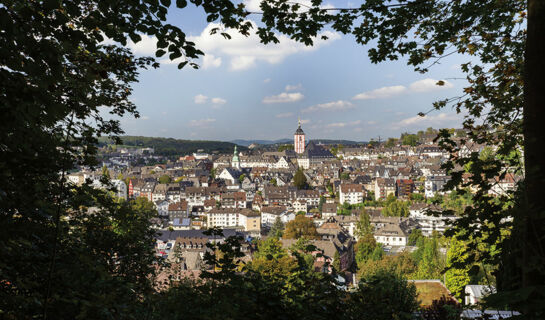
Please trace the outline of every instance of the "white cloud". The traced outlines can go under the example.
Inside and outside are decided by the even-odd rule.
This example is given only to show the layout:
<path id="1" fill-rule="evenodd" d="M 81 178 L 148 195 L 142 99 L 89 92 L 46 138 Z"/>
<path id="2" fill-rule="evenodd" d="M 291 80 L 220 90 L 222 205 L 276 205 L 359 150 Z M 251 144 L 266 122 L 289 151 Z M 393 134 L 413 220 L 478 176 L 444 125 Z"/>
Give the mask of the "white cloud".
<path id="1" fill-rule="evenodd" d="M 289 112 L 285 113 L 281 113 L 276 115 L 276 118 L 288 118 L 293 116 L 294 114 L 292 112 Z"/>
<path id="2" fill-rule="evenodd" d="M 419 116 L 416 116 L 404 119 L 394 124 L 393 128 L 400 128 L 412 126 L 429 126 L 440 125 L 448 123 L 454 125 L 460 122 L 462 117 L 458 114 L 440 113 L 436 115 L 427 115 L 423 117 Z"/>
<path id="3" fill-rule="evenodd" d="M 302 89 L 302 85 L 300 83 L 296 85 L 287 85 L 285 88 L 286 91 L 291 91 L 298 90 Z"/>
<path id="4" fill-rule="evenodd" d="M 353 108 L 354 107 L 352 103 L 348 101 L 340 100 L 337 101 L 316 105 L 303 109 L 302 112 L 304 113 L 320 111 L 339 111 Z"/>
<path id="5" fill-rule="evenodd" d="M 199 94 L 194 97 L 194 103 L 199 104 L 203 104 L 207 102 L 208 101 L 208 97 L 204 95 L 200 94 Z"/>
<path id="6" fill-rule="evenodd" d="M 405 92 L 407 88 L 401 85 L 396 86 L 392 86 L 384 87 L 370 91 L 368 91 L 358 94 L 351 99 L 355 100 L 362 100 L 375 99 L 388 98 Z"/>
<path id="7" fill-rule="evenodd" d="M 272 80 L 269 78 L 267 78 L 263 80 L 264 83 L 268 83 Z"/>
<path id="8" fill-rule="evenodd" d="M 307 124 L 311 123 L 311 120 L 309 119 L 302 119 L 300 120 L 301 124 Z"/>
<path id="9" fill-rule="evenodd" d="M 410 84 L 409 89 L 414 92 L 427 92 L 440 90 L 453 87 L 452 83 L 451 83 L 447 81 L 442 81 L 445 83 L 441 86 L 437 85 L 437 84 L 439 80 L 431 79 L 432 78 L 427 78 L 422 80 L 416 81 Z"/>
<path id="10" fill-rule="evenodd" d="M 207 54 L 203 57 L 203 61 L 202 65 L 203 69 L 216 68 L 220 66 L 222 62 L 222 61 L 221 57 L 216 57 L 212 54 Z"/>
<path id="11" fill-rule="evenodd" d="M 232 58 L 230 66 L 232 70 L 236 71 L 241 70 L 245 70 L 255 66 L 256 57 L 252 56 L 238 56 Z"/>
<path id="12" fill-rule="evenodd" d="M 269 96 L 263 98 L 262 102 L 266 104 L 277 103 L 289 103 L 299 101 L 303 99 L 304 95 L 298 92 L 290 93 L 284 92 L 282 93 L 277 95 Z"/>
<path id="13" fill-rule="evenodd" d="M 148 116 L 143 116 L 139 119 L 144 120 L 148 120 L 151 118 Z"/>
<path id="14" fill-rule="evenodd" d="M 213 104 L 218 105 L 222 105 L 226 103 L 227 101 L 227 100 L 217 97 L 216 98 L 212 98 L 211 101 Z"/>
<path id="15" fill-rule="evenodd" d="M 343 122 L 331 123 L 326 125 L 326 128 L 343 128 L 343 127 L 359 125 L 361 122 L 361 120 L 355 120 L 357 121 L 347 122 Z"/>
<path id="16" fill-rule="evenodd" d="M 207 119 L 192 120 L 189 122 L 189 126 L 194 127 L 204 127 L 216 121 L 216 119 L 210 118 L 205 118 Z"/>
<path id="17" fill-rule="evenodd" d="M 402 94 L 414 92 L 418 93 L 434 91 L 445 89 L 453 87 L 452 83 L 444 80 L 442 86 L 437 85 L 439 80 L 429 78 L 419 80 L 412 83 L 407 87 L 400 85 L 391 86 L 383 87 L 369 91 L 364 92 L 358 94 L 351 99 L 358 100 L 381 99 L 388 98 Z"/>
<path id="18" fill-rule="evenodd" d="M 144 34 L 140 34 L 142 40 L 137 43 L 132 42 L 134 41 L 128 40 L 127 47 L 136 55 L 150 56 L 154 56 L 157 49 L 156 45 L 157 43 L 157 38 L 154 36 L 149 36 Z"/>
<path id="19" fill-rule="evenodd" d="M 326 36 L 332 41 L 340 38 L 340 34 L 329 31 L 326 31 L 318 35 L 314 42 L 314 46 L 306 46 L 291 39 L 284 35 L 277 35 L 280 43 L 276 44 L 269 44 L 265 45 L 261 43 L 259 37 L 253 32 L 247 37 L 229 28 L 222 30 L 220 25 L 216 23 L 211 23 L 197 36 L 189 37 L 188 40 L 195 42 L 197 47 L 206 53 L 218 57 L 224 57 L 231 60 L 229 62 L 231 70 L 244 70 L 253 67 L 259 62 L 266 62 L 272 64 L 276 64 L 282 62 L 287 56 L 303 52 L 314 51 L 331 42 L 321 39 L 322 34 Z M 211 35 L 210 31 L 215 28 L 218 28 L 232 36 L 230 40 L 225 39 L 218 33 Z M 253 27 L 253 31 L 257 29 L 257 25 L 252 21 L 250 21 Z"/>

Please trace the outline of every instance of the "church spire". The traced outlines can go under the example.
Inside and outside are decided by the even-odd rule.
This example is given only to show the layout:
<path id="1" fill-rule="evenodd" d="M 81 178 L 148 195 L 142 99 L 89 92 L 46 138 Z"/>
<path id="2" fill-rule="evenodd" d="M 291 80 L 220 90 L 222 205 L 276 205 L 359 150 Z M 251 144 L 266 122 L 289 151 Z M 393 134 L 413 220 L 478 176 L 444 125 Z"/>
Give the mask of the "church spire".
<path id="1" fill-rule="evenodd" d="M 301 121 L 299 117 L 298 119 L 298 127 L 294 135 L 294 148 L 295 152 L 299 154 L 304 153 L 305 147 L 305 134 L 301 127 Z"/>

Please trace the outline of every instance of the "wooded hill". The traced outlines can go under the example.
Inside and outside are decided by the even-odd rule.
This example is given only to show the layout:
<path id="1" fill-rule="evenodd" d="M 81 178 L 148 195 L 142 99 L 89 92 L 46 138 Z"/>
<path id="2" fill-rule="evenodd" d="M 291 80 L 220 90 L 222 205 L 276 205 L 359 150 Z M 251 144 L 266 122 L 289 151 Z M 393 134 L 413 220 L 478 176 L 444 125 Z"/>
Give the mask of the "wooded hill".
<path id="1" fill-rule="evenodd" d="M 216 152 L 221 153 L 232 153 L 235 146 L 234 143 L 218 141 L 196 140 L 184 140 L 171 138 L 155 137 L 131 136 L 121 136 L 123 143 L 121 146 L 129 147 L 154 148 L 156 154 L 169 156 L 170 155 L 174 155 L 189 154 L 195 152 L 199 152 L 212 153 Z M 104 137 L 99 139 L 99 146 L 104 146 L 112 143 L 111 139 Z M 243 146 L 238 146 L 238 151 L 244 151 L 248 149 Z"/>

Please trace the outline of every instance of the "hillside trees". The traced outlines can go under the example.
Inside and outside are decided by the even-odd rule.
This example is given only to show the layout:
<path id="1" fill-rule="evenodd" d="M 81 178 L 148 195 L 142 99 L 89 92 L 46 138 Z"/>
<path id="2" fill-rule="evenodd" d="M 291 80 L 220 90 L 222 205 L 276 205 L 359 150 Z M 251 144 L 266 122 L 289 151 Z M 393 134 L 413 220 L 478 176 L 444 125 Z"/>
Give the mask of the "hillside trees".
<path id="1" fill-rule="evenodd" d="M 302 237 L 309 239 L 316 239 L 318 236 L 313 220 L 309 218 L 307 218 L 303 215 L 296 215 L 295 219 L 288 222 L 285 227 L 283 235 L 283 238 L 288 239 L 298 239 Z"/>

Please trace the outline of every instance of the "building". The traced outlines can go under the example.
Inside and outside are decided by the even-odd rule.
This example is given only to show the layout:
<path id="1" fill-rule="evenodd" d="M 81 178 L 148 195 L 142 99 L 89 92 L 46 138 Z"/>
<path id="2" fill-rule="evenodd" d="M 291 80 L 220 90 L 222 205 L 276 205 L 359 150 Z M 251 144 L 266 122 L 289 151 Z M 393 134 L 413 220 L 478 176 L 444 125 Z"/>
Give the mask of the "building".
<path id="1" fill-rule="evenodd" d="M 233 155 L 231 162 L 231 167 L 235 168 L 238 170 L 240 170 L 241 166 L 240 167 L 240 162 L 239 155 L 237 151 L 237 147 L 235 144 Z"/>
<path id="2" fill-rule="evenodd" d="M 390 178 L 376 178 L 375 183 L 375 200 L 383 200 L 385 199 L 391 194 L 395 196 L 396 188 L 395 182 L 394 179 Z"/>
<path id="3" fill-rule="evenodd" d="M 294 135 L 294 149 L 297 154 L 301 154 L 304 153 L 305 149 L 305 142 L 306 144 L 305 138 L 305 134 L 302 129 L 301 126 L 301 122 L 299 118 L 298 127 Z"/>
<path id="4" fill-rule="evenodd" d="M 409 179 L 400 179 L 396 180 L 396 196 L 399 198 L 407 198 L 414 192 L 415 188 L 415 186 L 413 180 Z"/>
<path id="5" fill-rule="evenodd" d="M 363 186 L 358 184 L 341 184 L 340 187 L 339 198 L 341 204 L 347 203 L 351 205 L 358 204 L 363 202 L 364 193 Z"/>

